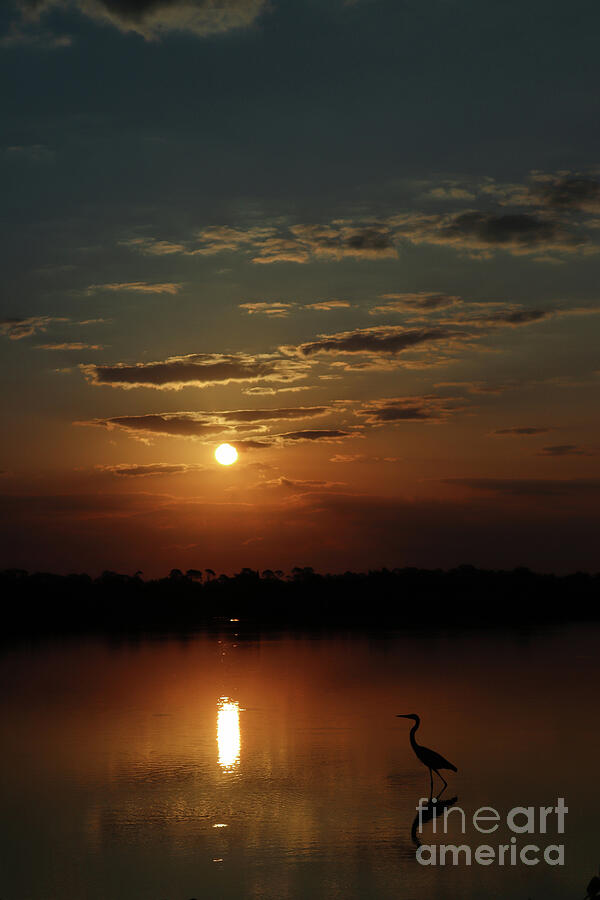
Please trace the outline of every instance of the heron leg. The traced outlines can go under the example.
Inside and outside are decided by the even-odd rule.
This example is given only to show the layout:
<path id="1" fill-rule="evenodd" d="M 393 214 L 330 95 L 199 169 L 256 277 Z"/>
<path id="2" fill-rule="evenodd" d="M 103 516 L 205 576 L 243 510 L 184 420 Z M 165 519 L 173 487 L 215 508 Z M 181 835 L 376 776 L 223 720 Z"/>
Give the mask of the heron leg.
<path id="1" fill-rule="evenodd" d="M 434 799 L 433 798 L 433 773 L 431 768 L 429 769 L 430 777 L 430 800 Z"/>
<path id="2" fill-rule="evenodd" d="M 440 794 L 447 788 L 448 784 L 447 782 L 438 770 L 434 770 L 443 783 L 444 786 Z"/>

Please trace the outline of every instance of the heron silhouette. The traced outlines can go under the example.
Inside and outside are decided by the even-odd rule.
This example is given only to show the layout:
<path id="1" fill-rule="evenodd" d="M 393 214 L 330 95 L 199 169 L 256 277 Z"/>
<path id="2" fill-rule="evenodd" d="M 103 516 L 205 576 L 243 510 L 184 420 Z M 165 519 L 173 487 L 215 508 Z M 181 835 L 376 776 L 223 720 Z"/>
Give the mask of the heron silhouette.
<path id="1" fill-rule="evenodd" d="M 396 717 L 400 717 L 414 720 L 414 724 L 410 732 L 410 742 L 414 752 L 421 763 L 429 769 L 430 779 L 430 798 L 433 798 L 433 772 L 435 772 L 444 784 L 444 787 L 440 793 L 447 787 L 447 782 L 440 773 L 440 769 L 450 770 L 457 772 L 457 768 L 439 753 L 417 743 L 415 735 L 420 725 L 420 717 L 415 714 L 401 714 Z"/>

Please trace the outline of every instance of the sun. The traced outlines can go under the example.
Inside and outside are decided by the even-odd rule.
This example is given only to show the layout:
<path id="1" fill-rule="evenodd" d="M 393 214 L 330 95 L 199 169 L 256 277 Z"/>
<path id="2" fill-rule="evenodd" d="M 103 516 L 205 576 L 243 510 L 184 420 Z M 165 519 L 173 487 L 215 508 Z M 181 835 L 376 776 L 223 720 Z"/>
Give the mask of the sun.
<path id="1" fill-rule="evenodd" d="M 215 457 L 218 463 L 225 466 L 229 466 L 236 462 L 238 458 L 237 450 L 232 445 L 225 443 L 218 446 L 215 451 Z"/>

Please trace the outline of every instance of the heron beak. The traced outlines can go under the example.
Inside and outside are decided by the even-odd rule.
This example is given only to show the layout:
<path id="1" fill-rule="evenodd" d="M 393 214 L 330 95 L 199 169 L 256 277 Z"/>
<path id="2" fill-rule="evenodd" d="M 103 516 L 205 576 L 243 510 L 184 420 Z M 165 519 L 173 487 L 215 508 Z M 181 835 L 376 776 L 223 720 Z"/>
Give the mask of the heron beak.
<path id="1" fill-rule="evenodd" d="M 399 714 L 395 717 L 411 718 L 411 715 Z"/>

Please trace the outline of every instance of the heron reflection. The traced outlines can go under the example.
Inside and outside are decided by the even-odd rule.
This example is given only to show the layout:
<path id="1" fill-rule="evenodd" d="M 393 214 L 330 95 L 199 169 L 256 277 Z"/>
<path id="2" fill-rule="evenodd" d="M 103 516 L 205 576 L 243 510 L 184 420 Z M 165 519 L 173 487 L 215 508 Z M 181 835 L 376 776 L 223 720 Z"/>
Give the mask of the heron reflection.
<path id="1" fill-rule="evenodd" d="M 239 765 L 241 744 L 240 723 L 239 715 L 240 711 L 239 703 L 227 697 L 221 697 L 218 702 L 217 725 L 218 764 L 224 772 L 231 772 Z"/>
<path id="2" fill-rule="evenodd" d="M 411 838 L 416 848 L 420 847 L 421 843 L 419 836 L 423 826 L 431 821 L 435 818 L 442 816 L 444 812 L 456 804 L 459 797 L 455 796 L 451 798 L 443 801 L 438 798 L 429 799 L 424 807 L 422 807 L 415 817 L 411 827 Z"/>

